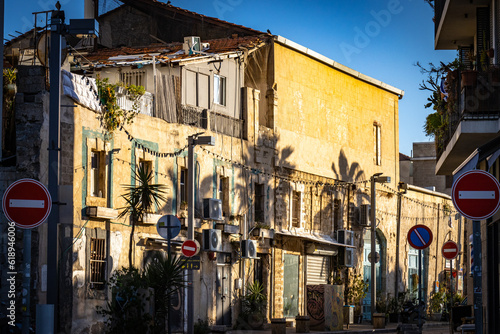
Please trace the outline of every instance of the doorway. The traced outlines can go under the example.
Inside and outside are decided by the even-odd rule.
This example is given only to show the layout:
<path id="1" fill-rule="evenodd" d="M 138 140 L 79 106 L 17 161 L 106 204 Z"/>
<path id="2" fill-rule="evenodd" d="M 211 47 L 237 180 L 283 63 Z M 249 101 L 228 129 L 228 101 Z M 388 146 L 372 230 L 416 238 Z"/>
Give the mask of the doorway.
<path id="1" fill-rule="evenodd" d="M 223 265 L 217 264 L 217 272 L 215 284 L 216 292 L 216 325 L 220 325 L 231 326 L 231 298 L 230 294 L 231 274 L 231 266 L 227 265 Z"/>
<path id="2" fill-rule="evenodd" d="M 363 276 L 364 280 L 369 282 L 368 290 L 366 296 L 362 302 L 362 308 L 363 320 L 371 320 L 371 291 L 372 287 L 371 270 L 371 262 L 369 256 L 371 252 L 371 231 L 367 230 L 364 234 L 363 266 Z M 375 269 L 376 271 L 377 285 L 376 290 L 377 292 L 381 291 L 382 286 L 381 273 L 381 261 L 376 263 Z M 376 251 L 380 256 L 380 241 L 378 235 L 375 241 L 376 247 Z M 382 259 L 382 256 L 379 258 Z"/>
<path id="3" fill-rule="evenodd" d="M 298 308 L 299 286 L 299 255 L 284 254 L 284 287 L 283 291 L 284 313 L 284 317 L 295 317 L 299 312 Z"/>

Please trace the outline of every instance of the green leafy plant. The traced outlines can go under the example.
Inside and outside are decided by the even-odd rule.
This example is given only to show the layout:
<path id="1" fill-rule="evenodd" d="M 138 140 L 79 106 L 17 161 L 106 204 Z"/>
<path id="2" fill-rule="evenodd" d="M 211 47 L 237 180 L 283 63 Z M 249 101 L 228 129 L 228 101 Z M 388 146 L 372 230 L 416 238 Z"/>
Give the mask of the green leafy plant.
<path id="1" fill-rule="evenodd" d="M 140 105 L 139 101 L 141 96 L 145 94 L 145 88 L 142 86 L 130 85 L 125 87 L 128 92 L 127 98 L 133 102 L 132 111 L 127 111 L 120 108 L 117 103 L 116 91 L 117 87 L 124 87 L 123 83 L 111 84 L 108 78 L 101 79 L 97 77 L 96 82 L 101 103 L 103 105 L 104 109 L 101 119 L 105 128 L 110 132 L 112 132 L 118 128 L 121 124 L 131 124 L 139 110 Z"/>
<path id="2" fill-rule="evenodd" d="M 153 172 L 140 165 L 135 171 L 134 177 L 137 184 L 124 186 L 126 193 L 121 196 L 126 202 L 126 206 L 122 208 L 119 217 L 121 218 L 129 215 L 132 227 L 131 229 L 129 247 L 129 267 L 132 267 L 132 248 L 134 240 L 133 239 L 136 223 L 143 220 L 144 215 L 154 213 L 161 203 L 167 201 L 164 195 L 166 186 L 159 184 L 152 184 L 153 176 Z"/>
<path id="3" fill-rule="evenodd" d="M 438 67 L 430 62 L 426 68 L 417 61 L 416 66 L 420 68 L 421 73 L 427 75 L 427 78 L 421 82 L 418 89 L 429 91 L 430 95 L 427 99 L 427 103 L 423 104 L 425 108 L 432 108 L 434 111 L 427 116 L 423 129 L 426 136 L 434 137 L 437 144 L 441 145 L 442 140 L 448 128 L 450 114 L 455 111 L 457 100 L 456 88 L 458 77 L 458 72 L 464 69 L 464 64 L 457 58 L 446 64 L 441 61 Z M 445 87 L 448 95 L 446 98 L 441 91 L 441 82 L 444 77 L 445 81 Z"/>
<path id="4" fill-rule="evenodd" d="M 148 286 L 154 289 L 155 321 L 155 328 L 161 332 L 165 332 L 165 322 L 171 306 L 170 300 L 178 291 L 186 286 L 187 282 L 184 277 L 184 271 L 183 267 L 186 261 L 185 258 L 174 255 L 166 254 L 162 252 L 157 252 L 153 254 L 151 261 L 146 266 L 144 276 Z"/>
<path id="5" fill-rule="evenodd" d="M 16 70 L 13 68 L 5 68 L 3 71 L 3 75 L 4 81 L 8 84 L 13 84 L 16 80 Z"/>
<path id="6" fill-rule="evenodd" d="M 431 313 L 441 313 L 446 304 L 447 302 L 447 298 L 445 290 L 442 287 L 438 292 L 434 292 L 431 296 L 429 302 L 429 309 Z"/>
<path id="7" fill-rule="evenodd" d="M 402 311 L 402 306 L 404 302 L 404 297 L 399 296 L 401 297 L 400 298 L 392 297 L 388 298 L 387 305 L 387 312 L 390 313 L 398 313 Z"/>
<path id="8" fill-rule="evenodd" d="M 248 284 L 245 295 L 241 297 L 241 312 L 239 318 L 239 324 L 247 324 L 253 328 L 259 328 L 263 325 L 265 317 L 265 312 L 267 305 L 267 298 L 264 292 L 264 288 L 262 284 L 258 281 L 253 282 Z"/>
<path id="9" fill-rule="evenodd" d="M 112 298 L 107 303 L 105 308 L 97 306 L 97 313 L 105 317 L 106 333 L 113 334 L 144 333 L 148 332 L 152 327 L 152 318 L 150 314 L 146 312 L 145 308 L 148 297 L 146 293 L 146 281 L 137 268 L 131 267 L 128 268 L 124 267 L 114 272 L 108 283 L 112 293 Z"/>
<path id="10" fill-rule="evenodd" d="M 203 320 L 199 319 L 194 325 L 194 334 L 210 334 L 211 332 L 210 324 L 208 320 Z"/>
<path id="11" fill-rule="evenodd" d="M 354 272 L 352 273 L 348 273 L 347 282 L 345 289 L 345 297 L 347 305 L 358 305 L 366 296 L 368 289 L 368 282 L 365 282 L 361 274 L 357 274 Z"/>
<path id="12" fill-rule="evenodd" d="M 333 285 L 340 285 L 344 284 L 344 280 L 340 274 L 338 273 L 333 277 L 332 277 L 331 281 Z"/>

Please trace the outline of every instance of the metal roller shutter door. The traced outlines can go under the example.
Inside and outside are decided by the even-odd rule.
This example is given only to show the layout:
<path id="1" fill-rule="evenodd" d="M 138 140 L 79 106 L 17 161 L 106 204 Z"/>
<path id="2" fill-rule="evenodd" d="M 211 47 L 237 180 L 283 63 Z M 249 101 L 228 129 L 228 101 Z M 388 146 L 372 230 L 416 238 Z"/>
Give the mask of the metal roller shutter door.
<path id="1" fill-rule="evenodd" d="M 324 256 L 317 256 L 307 255 L 306 260 L 306 284 L 309 285 L 328 284 L 328 277 L 330 270 L 330 257 Z"/>

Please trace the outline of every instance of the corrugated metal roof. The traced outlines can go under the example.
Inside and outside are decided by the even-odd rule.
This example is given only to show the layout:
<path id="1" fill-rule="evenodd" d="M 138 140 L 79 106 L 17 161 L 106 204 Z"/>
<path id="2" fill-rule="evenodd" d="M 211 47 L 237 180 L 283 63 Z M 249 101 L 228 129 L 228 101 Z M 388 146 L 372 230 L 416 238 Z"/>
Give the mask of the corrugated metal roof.
<path id="1" fill-rule="evenodd" d="M 202 52 L 197 52 L 190 55 L 185 53 L 182 47 L 183 43 L 155 44 L 143 47 L 125 47 L 109 49 L 101 49 L 81 57 L 77 53 L 74 58 L 79 58 L 81 64 L 83 65 L 99 67 L 104 66 L 125 66 L 142 63 L 143 65 L 152 61 L 153 54 L 159 62 L 169 62 L 173 60 L 179 60 L 192 59 L 202 57 L 208 57 L 232 52 L 241 51 L 243 48 L 253 50 L 271 39 L 271 35 L 260 35 L 258 36 L 252 36 L 228 38 L 203 41 L 201 42 L 210 44 L 208 48 L 204 48 Z"/>

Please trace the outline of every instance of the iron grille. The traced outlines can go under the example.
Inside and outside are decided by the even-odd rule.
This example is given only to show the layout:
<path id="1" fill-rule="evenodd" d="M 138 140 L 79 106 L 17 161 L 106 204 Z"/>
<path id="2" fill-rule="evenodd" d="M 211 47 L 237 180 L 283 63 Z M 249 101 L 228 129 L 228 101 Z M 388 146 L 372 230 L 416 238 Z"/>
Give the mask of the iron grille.
<path id="1" fill-rule="evenodd" d="M 90 284 L 91 288 L 96 289 L 104 289 L 105 279 L 105 269 L 106 265 L 105 248 L 105 239 L 91 238 L 90 245 Z"/>

